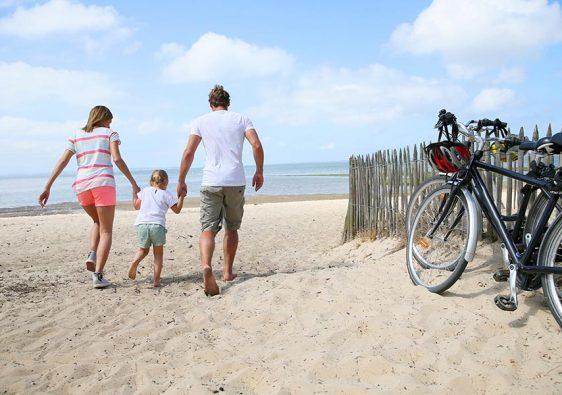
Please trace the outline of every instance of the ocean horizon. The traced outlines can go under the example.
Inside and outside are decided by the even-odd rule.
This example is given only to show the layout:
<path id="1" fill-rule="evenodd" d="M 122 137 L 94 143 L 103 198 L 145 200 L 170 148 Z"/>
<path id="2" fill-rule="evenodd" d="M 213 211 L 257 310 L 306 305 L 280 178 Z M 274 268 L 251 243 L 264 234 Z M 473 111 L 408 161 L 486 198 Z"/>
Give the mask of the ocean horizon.
<path id="1" fill-rule="evenodd" d="M 251 187 L 252 178 L 256 167 L 251 165 L 244 166 L 246 177 L 246 192 L 248 196 L 257 195 L 297 195 L 320 194 L 344 194 L 348 192 L 348 161 L 332 161 L 326 162 L 276 164 L 266 165 L 264 169 L 265 183 L 257 194 Z M 0 208 L 13 208 L 37 205 L 37 197 L 41 192 L 50 173 L 45 172 L 25 175 L 8 175 L 0 176 Z M 75 169 L 67 169 L 57 179 L 51 190 L 51 194 L 48 204 L 64 203 L 77 201 L 71 186 L 75 176 Z M 199 195 L 202 178 L 202 167 L 191 168 L 187 178 L 188 192 L 188 197 L 195 197 Z M 127 201 L 131 199 L 131 189 L 125 177 L 115 168 L 118 201 Z M 140 187 L 147 186 L 150 175 L 153 169 L 141 168 L 135 168 L 131 171 Z M 166 168 L 170 179 L 169 190 L 175 191 L 179 169 L 178 167 Z"/>

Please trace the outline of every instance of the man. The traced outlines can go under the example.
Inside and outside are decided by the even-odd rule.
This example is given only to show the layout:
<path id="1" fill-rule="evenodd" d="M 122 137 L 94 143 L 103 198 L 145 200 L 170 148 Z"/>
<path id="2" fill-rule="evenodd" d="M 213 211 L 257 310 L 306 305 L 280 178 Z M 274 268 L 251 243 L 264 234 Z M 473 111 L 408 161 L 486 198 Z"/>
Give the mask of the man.
<path id="1" fill-rule="evenodd" d="M 238 245 L 238 231 L 243 217 L 244 195 L 246 181 L 242 161 L 243 142 L 246 138 L 252 146 L 256 169 L 251 185 L 258 191 L 262 186 L 264 181 L 263 172 L 264 152 L 257 133 L 248 117 L 228 110 L 230 103 L 230 94 L 221 86 L 216 84 L 209 94 L 209 101 L 211 112 L 195 119 L 191 124 L 189 140 L 182 157 L 177 190 L 178 196 L 188 193 L 185 178 L 192 164 L 197 148 L 202 140 L 206 153 L 206 158 L 202 180 L 200 216 L 202 232 L 200 238 L 201 267 L 203 272 L 205 294 L 212 296 L 220 292 L 212 271 L 212 258 L 215 247 L 215 237 L 225 223 L 225 233 L 223 245 L 224 257 L 223 280 L 232 282 L 236 277 L 233 271 L 233 264 Z"/>

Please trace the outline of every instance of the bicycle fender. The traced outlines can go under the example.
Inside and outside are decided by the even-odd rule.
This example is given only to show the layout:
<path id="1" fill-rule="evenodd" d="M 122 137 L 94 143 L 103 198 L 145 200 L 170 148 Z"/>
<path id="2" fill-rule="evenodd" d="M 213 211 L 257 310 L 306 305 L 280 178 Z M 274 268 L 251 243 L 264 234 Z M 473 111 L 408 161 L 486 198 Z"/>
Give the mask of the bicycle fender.
<path id="1" fill-rule="evenodd" d="M 462 191 L 466 199 L 469 219 L 469 234 L 464 259 L 468 262 L 472 261 L 475 255 L 478 241 L 480 238 L 480 231 L 482 228 L 482 211 L 476 199 L 470 191 L 466 188 L 462 188 Z"/>

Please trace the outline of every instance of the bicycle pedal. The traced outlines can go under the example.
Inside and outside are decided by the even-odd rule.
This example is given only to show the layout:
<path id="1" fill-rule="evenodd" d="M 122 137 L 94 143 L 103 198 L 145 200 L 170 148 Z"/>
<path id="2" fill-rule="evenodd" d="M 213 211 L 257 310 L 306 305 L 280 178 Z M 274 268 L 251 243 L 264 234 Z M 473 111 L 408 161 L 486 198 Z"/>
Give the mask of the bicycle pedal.
<path id="1" fill-rule="evenodd" d="M 497 295 L 494 300 L 496 306 L 502 310 L 507 311 L 515 311 L 517 308 L 517 304 L 512 301 L 509 296 Z"/>
<path id="2" fill-rule="evenodd" d="M 508 281 L 509 277 L 509 270 L 505 269 L 498 269 L 493 275 L 493 279 L 497 282 L 504 282 Z"/>

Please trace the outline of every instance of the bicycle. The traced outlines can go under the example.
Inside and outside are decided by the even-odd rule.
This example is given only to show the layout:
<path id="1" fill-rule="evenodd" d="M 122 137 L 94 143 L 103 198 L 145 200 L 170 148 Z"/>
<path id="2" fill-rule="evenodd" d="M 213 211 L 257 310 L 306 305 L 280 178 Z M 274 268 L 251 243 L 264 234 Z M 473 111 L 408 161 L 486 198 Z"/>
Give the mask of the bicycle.
<path id="1" fill-rule="evenodd" d="M 514 223 L 511 231 L 517 239 L 528 237 L 535 228 L 538 215 L 544 209 L 547 199 L 543 193 L 536 194 L 538 188 L 525 185 L 521 190 L 520 208 L 516 214 L 509 216 L 502 215 L 502 219 Z M 448 179 L 452 177 L 455 173 L 446 173 L 433 166 L 438 174 L 425 180 L 416 186 L 408 201 L 405 218 L 406 234 L 411 230 L 413 215 L 418 209 L 420 204 L 428 193 L 446 184 Z M 507 124 L 498 120 L 494 122 L 484 119 L 479 121 L 471 121 L 465 125 L 457 125 L 460 133 L 468 139 L 476 132 L 477 134 L 484 128 L 484 136 L 491 134 L 498 134 L 498 125 L 495 130 L 486 130 L 486 125 L 498 122 L 502 124 L 504 131 Z M 526 175 L 544 178 L 553 178 L 555 171 L 553 165 L 546 165 L 540 161 L 542 155 L 537 155 L 538 163 L 535 158 L 529 164 L 529 171 Z M 525 141 L 518 145 L 518 139 L 514 139 L 509 148 L 517 147 L 524 153 L 533 149 L 535 143 Z M 434 128 L 439 129 L 439 135 L 450 135 L 443 129 L 448 126 L 440 119 Z M 557 204 L 557 210 L 562 213 L 562 206 Z M 446 111 L 442 110 L 439 115 L 441 119 Z M 506 154 L 505 146 L 501 154 Z M 533 197 L 535 198 L 530 207 L 529 206 Z"/>
<path id="2" fill-rule="evenodd" d="M 562 171 L 558 170 L 552 178 L 543 178 L 519 173 L 486 163 L 481 161 L 485 139 L 473 134 L 469 140 L 477 144 L 473 154 L 462 150 L 463 154 L 453 158 L 446 158 L 456 171 L 444 186 L 437 188 L 424 199 L 415 215 L 408 237 L 407 266 L 410 277 L 414 284 L 423 286 L 432 292 L 442 293 L 456 282 L 474 256 L 483 212 L 501 240 L 502 258 L 509 271 L 508 279 L 510 292 L 508 296 L 498 295 L 495 299 L 496 304 L 501 310 L 514 311 L 517 307 L 517 288 L 528 290 L 542 288 L 549 307 L 557 322 L 562 326 L 562 305 L 560 288 L 562 284 L 562 216 L 558 215 L 550 227 L 548 221 L 555 209 L 562 189 Z M 507 231 L 506 219 L 501 216 L 478 170 L 493 172 L 523 182 L 540 191 L 547 199 L 540 210 L 536 209 L 538 216 L 532 227 L 532 231 L 522 244 L 516 234 Z M 557 154 L 562 152 L 562 132 L 548 138 L 540 139 L 537 143 L 517 142 L 523 150 L 535 150 L 542 154 Z M 506 144 L 513 143 L 507 136 L 490 138 L 490 140 Z M 467 129 L 461 124 L 456 124 L 456 119 L 452 114 L 445 124 Z M 451 144 L 435 143 L 437 148 L 451 146 Z M 441 169 L 450 172 L 451 168 L 442 163 Z M 520 206 L 519 214 L 524 213 Z M 414 251 L 420 258 L 414 257 Z"/>
<path id="3" fill-rule="evenodd" d="M 458 136 L 462 134 L 469 139 L 477 132 L 480 136 L 484 135 L 484 141 L 488 140 L 492 134 L 496 137 L 507 135 L 506 124 L 497 119 L 493 121 L 486 119 L 477 122 L 472 120 L 466 125 L 456 124 L 456 117 L 445 110 L 440 110 L 439 119 L 435 127 L 439 132 L 438 143 L 429 145 L 426 149 L 426 154 L 432 166 L 440 174 L 421 183 L 413 192 L 406 210 L 406 234 L 408 234 L 411 227 L 413 215 L 419 209 L 419 205 L 427 194 L 443 186 L 456 172 L 460 164 L 456 158 L 460 149 L 467 157 L 469 146 L 460 142 Z M 503 220 L 514 221 L 513 233 L 520 235 L 527 233 L 521 231 L 522 224 L 526 227 L 532 223 L 534 217 L 529 221 L 522 221 L 525 217 L 525 211 L 531 197 L 534 193 L 533 189 L 525 188 L 522 192 L 522 209 L 518 216 L 502 216 Z M 413 255 L 417 262 L 424 268 L 432 268 L 432 263 L 425 260 L 419 255 L 416 248 L 413 248 Z M 443 265 L 439 268 L 453 268 L 456 264 L 456 259 Z M 498 281 L 506 276 L 505 272 L 498 272 Z M 517 145 L 518 139 L 512 139 L 513 141 L 507 148 Z M 534 161 L 531 171 L 537 172 L 538 167 Z M 432 155 L 432 151 L 435 147 L 437 155 Z M 446 142 L 441 142 L 442 137 L 446 137 Z M 507 150 L 503 147 L 504 155 Z M 538 210 L 531 210 L 533 214 Z M 450 130 L 448 124 L 452 124 Z M 452 146 L 453 151 L 449 150 Z"/>

